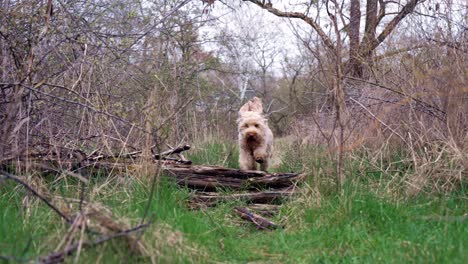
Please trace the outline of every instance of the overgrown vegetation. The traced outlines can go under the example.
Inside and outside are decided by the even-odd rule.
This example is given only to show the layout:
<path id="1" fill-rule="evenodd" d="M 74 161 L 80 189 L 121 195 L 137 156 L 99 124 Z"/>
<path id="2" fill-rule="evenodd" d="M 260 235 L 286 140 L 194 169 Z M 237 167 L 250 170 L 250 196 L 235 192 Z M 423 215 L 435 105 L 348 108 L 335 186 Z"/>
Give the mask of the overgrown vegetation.
<path id="1" fill-rule="evenodd" d="M 243 205 L 243 201 L 232 201 L 213 208 L 191 211 L 187 205 L 188 192 L 165 178 L 159 184 L 150 208 L 152 223 L 144 232 L 141 240 L 145 248 L 144 254 L 129 254 L 129 246 L 120 239 L 92 248 L 85 248 L 77 255 L 70 257 L 70 261 L 76 258 L 81 263 L 100 261 L 104 262 L 149 261 L 209 263 L 214 262 L 238 262 L 259 261 L 297 263 L 324 262 L 378 262 L 395 263 L 408 262 L 463 263 L 468 256 L 466 250 L 468 231 L 466 212 L 468 208 L 466 183 L 459 185 L 450 193 L 420 193 L 413 197 L 403 196 L 405 178 L 414 174 L 413 166 L 405 161 L 404 152 L 400 155 L 376 158 L 361 153 L 349 156 L 347 172 L 349 180 L 345 186 L 343 195 L 338 195 L 330 185 L 333 181 L 333 165 L 324 152 L 308 145 L 299 145 L 292 142 L 277 142 L 278 152 L 283 153 L 275 170 L 285 170 L 290 169 L 307 171 L 308 178 L 299 195 L 283 204 L 279 214 L 272 219 L 284 225 L 283 229 L 272 231 L 260 231 L 242 221 L 232 211 L 233 207 Z M 36 259 L 55 250 L 69 227 L 49 208 L 32 196 L 28 196 L 25 189 L 8 181 L 2 183 L 0 204 L 1 212 L 0 236 L 1 254 L 3 259 Z M 99 204 L 103 210 L 111 210 L 116 218 L 128 224 L 137 225 L 145 211 L 149 190 L 149 180 L 130 173 L 126 175 L 117 174 L 111 178 L 104 175 L 94 175 L 86 195 L 92 203 Z M 237 165 L 234 143 L 212 141 L 195 146 L 190 158 L 200 164 Z M 79 201 L 78 182 L 32 174 L 31 178 L 39 180 L 35 188 L 50 190 L 50 197 L 59 196 L 70 201 Z M 59 198 L 51 200 L 59 204 Z M 83 234 L 87 238 L 93 234 Z"/>
<path id="2" fill-rule="evenodd" d="M 42 261 L 46 263 L 67 262 L 245 262 L 249 261 L 299 263 L 322 262 L 413 262 L 464 263 L 467 258 L 468 99 L 468 59 L 467 8 L 463 1 L 442 0 L 432 1 L 412 0 L 394 1 L 366 0 L 332 1 L 257 1 L 173 0 L 24 1 L 0 0 L 0 262 Z M 285 228 L 269 232 L 259 231 L 239 219 L 232 210 L 246 201 L 231 201 L 203 210 L 190 210 L 186 202 L 191 190 L 180 188 L 160 175 L 161 169 L 151 156 L 167 149 L 187 144 L 194 146 L 185 156 L 196 164 L 238 168 L 237 128 L 238 108 L 254 95 L 262 98 L 266 116 L 276 138 L 272 172 L 304 172 L 306 180 L 298 186 L 298 195 L 281 203 L 281 209 L 272 218 Z M 42 201 L 49 201 L 64 215 L 60 216 Z M 102 159 L 108 166 L 98 167 Z"/>

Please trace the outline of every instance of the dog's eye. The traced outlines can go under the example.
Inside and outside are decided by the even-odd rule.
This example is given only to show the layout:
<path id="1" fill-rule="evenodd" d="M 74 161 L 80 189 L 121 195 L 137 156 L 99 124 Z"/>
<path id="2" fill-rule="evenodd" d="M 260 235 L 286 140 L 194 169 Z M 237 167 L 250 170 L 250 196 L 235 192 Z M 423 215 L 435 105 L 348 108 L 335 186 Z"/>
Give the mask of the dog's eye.
<path id="1" fill-rule="evenodd" d="M 259 128 L 259 124 L 257 124 L 253 125 L 257 128 Z"/>

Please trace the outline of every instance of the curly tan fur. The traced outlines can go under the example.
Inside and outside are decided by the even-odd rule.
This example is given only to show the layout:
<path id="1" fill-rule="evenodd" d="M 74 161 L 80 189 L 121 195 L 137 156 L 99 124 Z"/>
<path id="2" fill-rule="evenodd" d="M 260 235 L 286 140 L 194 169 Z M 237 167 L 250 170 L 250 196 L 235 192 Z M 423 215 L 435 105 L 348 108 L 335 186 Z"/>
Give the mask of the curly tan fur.
<path id="1" fill-rule="evenodd" d="M 273 136 L 272 132 L 268 126 L 267 119 L 264 118 L 263 113 L 263 108 L 261 99 L 255 97 L 240 108 L 239 113 L 238 125 L 240 154 L 239 161 L 241 170 L 257 170 L 256 162 L 260 164 L 260 168 L 262 171 L 266 171 L 270 163 L 272 157 L 273 147 Z"/>

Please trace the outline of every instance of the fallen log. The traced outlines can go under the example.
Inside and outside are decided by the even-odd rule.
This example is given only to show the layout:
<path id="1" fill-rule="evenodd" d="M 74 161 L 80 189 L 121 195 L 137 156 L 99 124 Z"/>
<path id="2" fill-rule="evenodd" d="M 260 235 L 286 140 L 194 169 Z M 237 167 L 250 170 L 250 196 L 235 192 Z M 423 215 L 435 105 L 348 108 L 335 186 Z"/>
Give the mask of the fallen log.
<path id="1" fill-rule="evenodd" d="M 269 173 L 261 171 L 247 171 L 216 166 L 195 166 L 173 165 L 168 165 L 163 167 L 165 174 L 176 179 L 177 184 L 198 190 L 209 191 L 213 191 L 219 189 L 245 189 L 249 190 L 263 188 L 282 188 L 290 186 L 303 179 L 304 175 L 297 173 Z"/>
<path id="2" fill-rule="evenodd" d="M 235 207 L 237 208 L 234 208 L 234 211 L 239 214 L 242 218 L 251 222 L 259 229 L 266 230 L 271 230 L 276 229 L 280 227 L 279 225 L 259 215 L 254 213 L 246 208 L 239 207 Z"/>
<path id="3" fill-rule="evenodd" d="M 287 198 L 293 195 L 295 191 L 295 187 L 290 187 L 285 189 L 262 191 L 251 192 L 228 194 L 222 194 L 215 192 L 196 192 L 192 195 L 190 200 L 192 207 L 197 207 L 208 206 L 206 207 L 214 206 L 219 202 L 240 200 L 249 203 L 255 203 L 266 204 L 278 202 L 283 198 Z"/>
<path id="4" fill-rule="evenodd" d="M 268 173 L 263 171 L 243 170 L 222 167 L 220 166 L 207 166 L 199 165 L 195 166 L 173 165 L 175 166 L 170 166 L 166 168 L 169 171 L 176 173 L 183 173 L 196 175 L 211 176 L 219 176 L 237 178 L 241 179 L 245 179 L 261 177 L 268 175 Z"/>

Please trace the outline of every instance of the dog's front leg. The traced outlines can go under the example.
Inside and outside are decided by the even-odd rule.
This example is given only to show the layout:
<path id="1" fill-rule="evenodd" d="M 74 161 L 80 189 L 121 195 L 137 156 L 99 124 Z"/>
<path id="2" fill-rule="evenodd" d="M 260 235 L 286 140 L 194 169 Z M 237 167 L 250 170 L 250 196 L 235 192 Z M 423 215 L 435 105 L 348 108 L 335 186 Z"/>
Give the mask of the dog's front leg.
<path id="1" fill-rule="evenodd" d="M 267 148 L 262 146 L 254 150 L 253 154 L 255 161 L 261 164 L 267 161 L 268 157 Z"/>
<path id="2" fill-rule="evenodd" d="M 240 150 L 239 161 L 240 169 L 243 170 L 256 170 L 256 164 L 254 158 L 251 153 L 250 151 L 246 151 L 245 149 L 241 148 Z"/>

